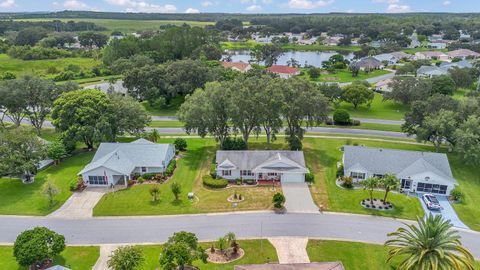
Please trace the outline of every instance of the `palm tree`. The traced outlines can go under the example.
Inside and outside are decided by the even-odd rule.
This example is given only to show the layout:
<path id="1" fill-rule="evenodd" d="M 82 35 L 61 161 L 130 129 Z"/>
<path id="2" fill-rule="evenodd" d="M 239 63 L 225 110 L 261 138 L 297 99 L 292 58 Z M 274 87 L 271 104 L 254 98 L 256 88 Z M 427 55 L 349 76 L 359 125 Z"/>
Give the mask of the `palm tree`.
<path id="1" fill-rule="evenodd" d="M 153 129 L 149 135 L 148 133 L 148 139 L 153 142 L 157 142 L 159 140 L 160 136 L 159 132 L 155 129 Z"/>
<path id="2" fill-rule="evenodd" d="M 383 201 L 385 205 L 387 201 L 386 201 L 388 194 L 391 190 L 395 190 L 399 188 L 400 184 L 399 180 L 398 179 L 395 175 L 391 174 L 385 174 L 383 178 L 381 180 L 380 178 L 380 183 L 385 189 L 385 193 Z"/>
<path id="3" fill-rule="evenodd" d="M 363 185 L 364 189 L 369 191 L 370 199 L 370 204 L 373 204 L 373 193 L 374 189 L 378 187 L 379 180 L 375 177 L 370 177 L 360 182 Z"/>
<path id="4" fill-rule="evenodd" d="M 386 240 L 385 245 L 390 247 L 387 262 L 398 256 L 404 258 L 397 269 L 402 270 L 422 270 L 437 269 L 441 270 L 454 269 L 474 270 L 474 259 L 470 252 L 461 245 L 460 237 L 456 231 L 451 230 L 452 226 L 449 220 L 444 220 L 441 215 L 434 216 L 431 214 L 425 219 L 417 217 L 418 225 L 411 225 L 405 224 L 408 228 L 400 228 L 395 232 L 387 234 L 395 239 Z"/>

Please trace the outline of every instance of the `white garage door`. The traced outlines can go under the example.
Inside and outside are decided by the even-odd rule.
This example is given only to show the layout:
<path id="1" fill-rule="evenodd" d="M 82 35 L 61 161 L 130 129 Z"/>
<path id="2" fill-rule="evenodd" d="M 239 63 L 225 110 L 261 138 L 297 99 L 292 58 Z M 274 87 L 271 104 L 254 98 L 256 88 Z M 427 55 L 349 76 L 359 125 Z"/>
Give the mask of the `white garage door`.
<path id="1" fill-rule="evenodd" d="M 304 176 L 303 174 L 289 173 L 283 173 L 281 177 L 281 182 L 288 182 L 286 183 L 294 182 L 298 183 L 300 182 L 304 182 Z"/>

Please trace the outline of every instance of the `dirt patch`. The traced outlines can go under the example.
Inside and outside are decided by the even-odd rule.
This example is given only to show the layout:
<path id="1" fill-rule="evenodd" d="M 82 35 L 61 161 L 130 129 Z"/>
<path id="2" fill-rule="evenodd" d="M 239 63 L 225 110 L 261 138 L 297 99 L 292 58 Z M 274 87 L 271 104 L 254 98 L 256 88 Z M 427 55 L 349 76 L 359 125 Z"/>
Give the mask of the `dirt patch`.
<path id="1" fill-rule="evenodd" d="M 212 254 L 211 249 L 207 249 L 206 252 L 208 256 L 207 261 L 210 262 L 219 264 L 228 263 L 237 260 L 241 258 L 245 255 L 245 253 L 243 249 L 239 248 L 236 254 L 233 253 L 231 248 L 227 250 L 226 249 L 225 253 L 220 252 L 220 250 L 216 249 Z"/>

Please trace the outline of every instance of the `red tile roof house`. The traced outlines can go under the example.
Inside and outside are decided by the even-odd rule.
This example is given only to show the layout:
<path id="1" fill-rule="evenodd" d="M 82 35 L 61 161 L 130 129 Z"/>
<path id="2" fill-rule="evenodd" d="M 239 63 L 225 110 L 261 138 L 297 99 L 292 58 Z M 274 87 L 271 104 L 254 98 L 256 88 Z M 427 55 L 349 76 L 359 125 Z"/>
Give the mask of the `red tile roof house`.
<path id="1" fill-rule="evenodd" d="M 221 62 L 221 63 L 224 68 L 228 68 L 241 72 L 246 72 L 250 70 L 252 68 L 250 64 L 242 62 Z"/>
<path id="2" fill-rule="evenodd" d="M 476 58 L 480 56 L 480 54 L 471 50 L 467 49 L 458 49 L 453 51 L 447 52 L 449 59 L 458 58 L 456 57 L 464 59 L 468 57 L 471 57 Z"/>
<path id="3" fill-rule="evenodd" d="M 271 67 L 267 68 L 267 72 L 279 75 L 280 78 L 289 78 L 300 74 L 300 70 L 296 68 L 282 65 L 272 65 Z"/>

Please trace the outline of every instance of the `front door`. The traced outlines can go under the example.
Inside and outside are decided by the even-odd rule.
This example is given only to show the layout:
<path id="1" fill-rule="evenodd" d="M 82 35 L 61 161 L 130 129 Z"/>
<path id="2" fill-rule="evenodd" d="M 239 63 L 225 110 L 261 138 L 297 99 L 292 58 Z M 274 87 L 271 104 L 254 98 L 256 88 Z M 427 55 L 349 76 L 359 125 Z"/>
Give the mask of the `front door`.
<path id="1" fill-rule="evenodd" d="M 402 179 L 401 184 L 401 188 L 406 190 L 410 190 L 411 188 L 411 186 L 412 180 L 406 179 Z"/>

